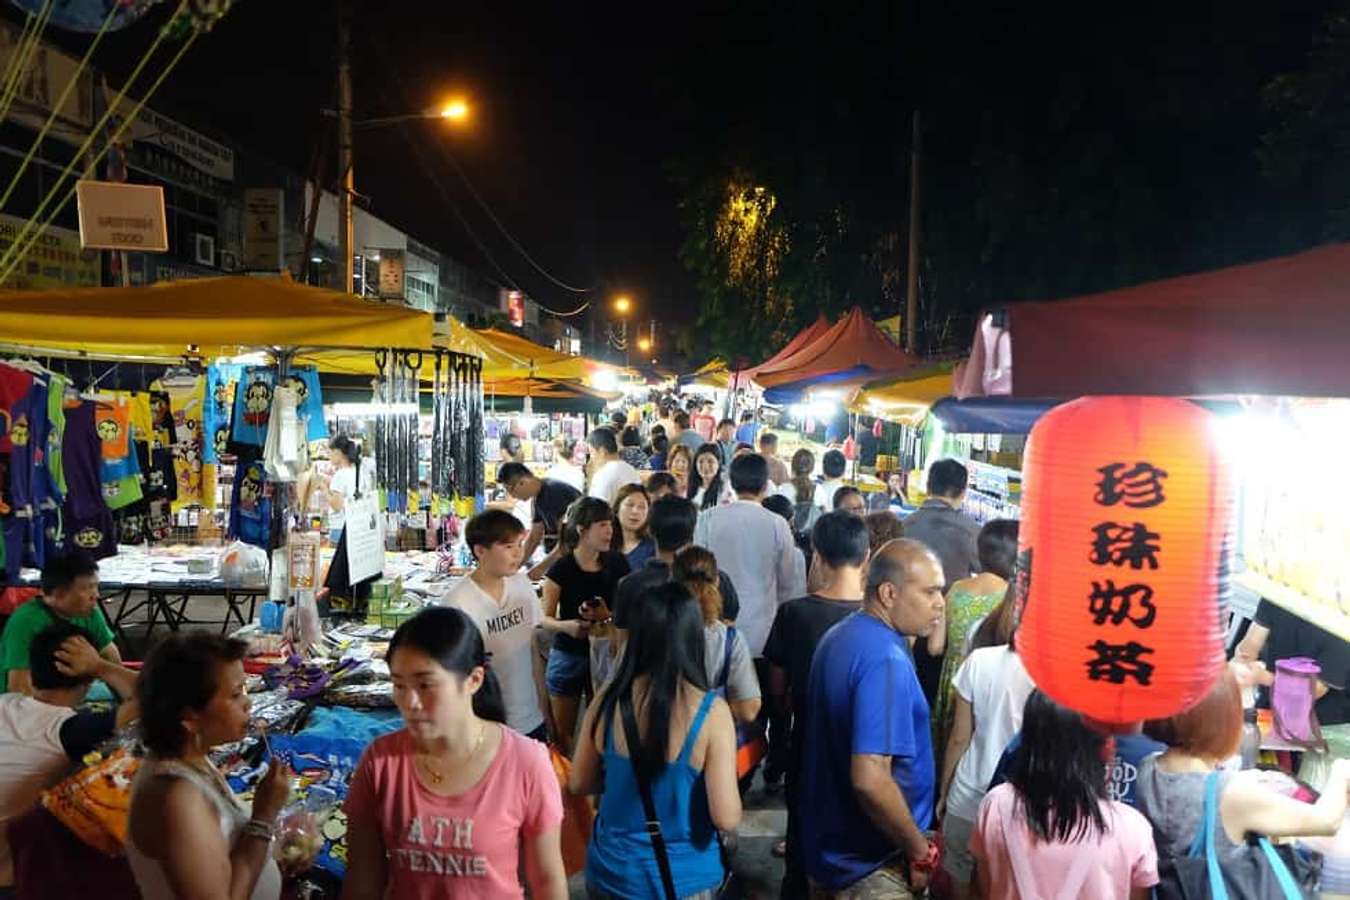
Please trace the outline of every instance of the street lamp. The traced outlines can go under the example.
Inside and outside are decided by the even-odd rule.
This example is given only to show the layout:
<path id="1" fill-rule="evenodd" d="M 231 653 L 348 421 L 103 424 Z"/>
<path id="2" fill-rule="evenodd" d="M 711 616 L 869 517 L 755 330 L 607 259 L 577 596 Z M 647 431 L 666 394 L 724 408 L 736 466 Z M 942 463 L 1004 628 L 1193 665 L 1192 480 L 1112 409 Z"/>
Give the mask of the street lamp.
<path id="1" fill-rule="evenodd" d="M 614 308 L 621 316 L 627 314 L 631 309 L 631 299 L 625 295 L 620 295 L 614 302 Z"/>
<path id="2" fill-rule="evenodd" d="M 651 350 L 652 344 L 651 340 L 647 338 L 641 338 L 638 342 L 638 347 L 644 354 Z"/>
<path id="3" fill-rule="evenodd" d="M 339 157 L 339 172 L 342 184 L 339 200 L 339 254 L 343 261 L 344 281 L 344 292 L 352 294 L 354 286 L 354 235 L 352 202 L 355 195 L 352 144 L 352 131 L 372 129 L 414 120 L 443 119 L 458 125 L 467 122 L 471 114 L 471 107 L 463 98 L 452 98 L 439 108 L 413 113 L 354 120 L 350 116 L 350 78 L 344 62 L 340 69 L 340 105 L 338 109 L 322 109 L 323 115 L 338 119 Z M 345 48 L 348 37 L 344 34 L 340 38 L 340 47 Z"/>

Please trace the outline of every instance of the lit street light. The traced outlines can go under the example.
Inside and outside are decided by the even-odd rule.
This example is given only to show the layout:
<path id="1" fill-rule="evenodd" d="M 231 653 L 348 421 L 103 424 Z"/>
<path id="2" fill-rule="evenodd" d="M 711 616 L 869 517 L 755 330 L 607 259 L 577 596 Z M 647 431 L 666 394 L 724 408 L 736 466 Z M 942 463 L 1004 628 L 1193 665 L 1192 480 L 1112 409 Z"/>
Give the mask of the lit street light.
<path id="1" fill-rule="evenodd" d="M 631 309 L 631 299 L 625 295 L 620 295 L 614 302 L 614 309 L 621 315 L 626 315 Z"/>
<path id="2" fill-rule="evenodd" d="M 441 118 L 459 121 L 465 120 L 469 117 L 470 109 L 466 101 L 457 98 L 450 101 L 440 110 L 439 114 Z"/>
<path id="3" fill-rule="evenodd" d="M 651 340 L 647 338 L 641 338 L 638 342 L 638 348 L 644 353 L 650 351 L 652 344 Z"/>

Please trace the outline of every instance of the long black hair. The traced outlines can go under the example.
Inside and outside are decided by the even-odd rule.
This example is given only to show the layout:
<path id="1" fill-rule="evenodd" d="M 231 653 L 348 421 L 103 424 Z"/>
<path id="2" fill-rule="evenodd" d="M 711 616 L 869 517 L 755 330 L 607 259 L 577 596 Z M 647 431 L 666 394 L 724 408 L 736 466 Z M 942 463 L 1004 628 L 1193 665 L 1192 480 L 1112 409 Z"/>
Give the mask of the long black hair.
<path id="1" fill-rule="evenodd" d="M 397 650 L 403 647 L 415 649 L 427 655 L 446 671 L 465 678 L 478 666 L 484 669 L 484 681 L 473 697 L 472 708 L 475 715 L 482 719 L 504 724 L 506 720 L 504 703 L 498 679 L 492 670 L 481 633 L 470 617 L 461 610 L 451 607 L 432 607 L 421 612 L 406 621 L 398 628 L 389 645 L 385 660 L 391 663 Z"/>
<path id="2" fill-rule="evenodd" d="M 726 477 L 726 466 L 720 445 L 713 443 L 705 443 L 698 448 L 692 459 L 687 496 L 692 501 L 700 488 L 705 489 L 700 508 L 707 509 L 715 507 L 722 493 Z M 718 473 L 704 485 L 697 469 L 697 463 L 700 456 L 712 454 L 718 462 Z"/>
<path id="3" fill-rule="evenodd" d="M 1038 690 L 1030 695 L 1024 711 L 1021 743 L 1011 762 L 1008 779 L 1016 791 L 1030 827 L 1037 837 L 1048 842 L 1071 843 L 1085 838 L 1092 832 L 1103 833 L 1107 827 L 1101 806 L 1107 797 L 1104 752 L 1107 738 L 1087 728 L 1078 713 L 1059 705 Z"/>
<path id="4" fill-rule="evenodd" d="M 638 772 L 648 779 L 657 777 L 666 767 L 672 713 L 682 682 L 706 691 L 704 622 L 700 605 L 688 588 L 677 582 L 668 582 L 645 594 L 630 616 L 626 649 L 619 669 L 600 698 L 600 710 L 594 721 L 594 729 L 609 728 L 615 721 L 619 699 L 633 696 L 634 682 L 645 676 L 648 680 L 643 706 L 634 710 L 640 725 L 645 722 L 639 748 L 629 747 L 629 756 Z"/>

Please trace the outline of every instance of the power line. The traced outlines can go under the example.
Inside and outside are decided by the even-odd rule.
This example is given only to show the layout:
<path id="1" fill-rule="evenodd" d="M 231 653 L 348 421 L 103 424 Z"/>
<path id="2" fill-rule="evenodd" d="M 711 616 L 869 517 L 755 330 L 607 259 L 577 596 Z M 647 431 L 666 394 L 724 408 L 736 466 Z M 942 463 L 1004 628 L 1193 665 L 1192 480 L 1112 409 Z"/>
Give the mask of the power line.
<path id="1" fill-rule="evenodd" d="M 444 200 L 448 204 L 474 243 L 493 267 L 514 290 L 521 290 L 496 261 L 476 234 L 459 208 L 425 159 L 423 146 L 412 138 L 405 124 L 403 133 L 406 141 L 413 146 L 424 172 L 437 186 Z M 513 246 L 539 273 L 563 289 L 576 293 L 590 293 L 593 289 L 583 289 L 570 286 L 551 275 L 535 261 L 504 227 L 474 188 L 463 171 L 446 148 L 442 145 L 445 156 L 471 193 L 493 222 Z M 405 105 L 412 103 L 406 81 L 392 62 L 384 42 L 372 34 L 370 39 L 386 71 L 397 84 Z M 561 318 L 575 316 L 587 310 L 592 303 L 588 300 L 576 309 L 565 312 L 554 311 L 536 299 L 535 303 L 546 313 Z"/>
<path id="2" fill-rule="evenodd" d="M 593 288 L 579 288 L 569 285 L 555 277 L 534 260 L 524 248 L 505 227 L 483 199 L 447 147 L 442 145 L 442 153 L 461 179 L 469 192 L 479 204 L 490 219 L 511 244 L 532 267 L 552 283 L 565 290 L 581 294 L 590 293 Z"/>

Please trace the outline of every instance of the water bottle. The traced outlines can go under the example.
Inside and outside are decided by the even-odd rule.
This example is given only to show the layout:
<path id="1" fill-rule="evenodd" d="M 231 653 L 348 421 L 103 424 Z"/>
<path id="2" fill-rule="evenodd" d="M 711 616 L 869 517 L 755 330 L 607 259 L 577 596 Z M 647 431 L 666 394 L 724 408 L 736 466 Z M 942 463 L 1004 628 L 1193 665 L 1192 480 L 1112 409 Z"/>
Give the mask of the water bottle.
<path id="1" fill-rule="evenodd" d="M 1261 740 L 1261 735 L 1257 720 L 1257 710 L 1251 707 L 1243 709 L 1243 724 L 1239 751 L 1242 769 L 1255 768 L 1259 760 Z"/>

